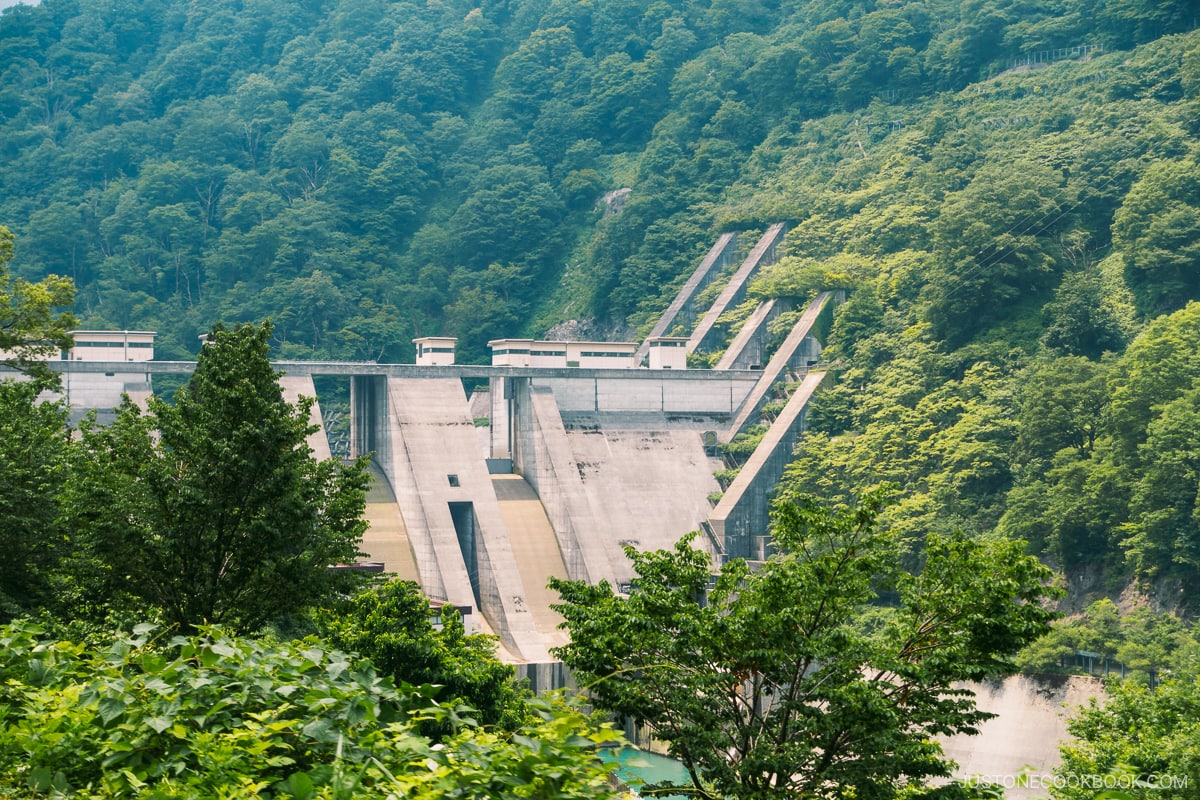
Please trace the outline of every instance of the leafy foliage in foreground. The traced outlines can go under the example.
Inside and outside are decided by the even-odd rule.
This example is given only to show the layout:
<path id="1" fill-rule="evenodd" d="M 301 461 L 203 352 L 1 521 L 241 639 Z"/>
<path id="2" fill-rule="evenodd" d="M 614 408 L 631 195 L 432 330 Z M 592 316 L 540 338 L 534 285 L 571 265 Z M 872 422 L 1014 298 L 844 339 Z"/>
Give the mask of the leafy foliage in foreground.
<path id="1" fill-rule="evenodd" d="M 33 381 L 0 380 L 0 551 L 4 556 L 0 561 L 0 621 L 6 621 L 26 610 L 53 602 L 51 583 L 62 555 L 62 542 L 55 534 L 56 497 L 66 474 L 65 454 L 69 446 L 68 414 L 64 404 L 57 402 L 38 402 L 39 386 Z"/>
<path id="2" fill-rule="evenodd" d="M 646 724 L 692 774 L 689 791 L 702 798 L 829 797 L 890 798 L 951 772 L 933 736 L 971 731 L 990 715 L 976 710 L 973 695 L 958 683 L 1013 672 L 1012 654 L 1044 633 L 1053 614 L 1041 606 L 1054 592 L 1045 585 L 1051 573 L 1016 542 L 930 536 L 924 566 L 916 575 L 902 570 L 894 537 L 876 527 L 882 501 L 876 494 L 856 508 L 831 511 L 806 498 L 793 497 L 776 505 L 773 532 L 779 551 L 754 571 L 740 559 L 722 565 L 713 586 L 709 557 L 684 539 L 673 550 L 643 553 L 627 548 L 637 574 L 628 597 L 616 595 L 611 586 L 552 579 L 564 602 L 558 605 L 573 641 L 555 652 L 573 669 L 598 706 Z M 870 607 L 882 599 L 894 601 L 888 608 Z"/>
<path id="3" fill-rule="evenodd" d="M 449 609 L 443 609 L 441 627 L 435 628 L 430 619 L 430 601 L 413 582 L 394 580 L 367 589 L 316 614 L 320 635 L 336 647 L 361 654 L 398 684 L 432 684 L 442 687 L 437 697 L 441 703 L 463 703 L 471 707 L 474 720 L 485 726 L 516 730 L 529 716 L 528 693 L 517 688 L 513 666 L 501 662 L 495 657 L 496 637 L 479 634 L 465 635 L 462 618 Z M 444 727 L 426 725 L 426 732 L 445 731 Z"/>
<path id="4" fill-rule="evenodd" d="M 316 640 L 276 644 L 232 637 L 218 628 L 205 628 L 196 636 L 157 641 L 152 626 L 142 626 L 95 649 L 66 641 L 41 641 L 37 627 L 18 623 L 0 629 L 0 795 L 21 797 L 134 798 L 371 798 L 602 798 L 614 796 L 594 747 L 618 741 L 620 735 L 574 708 L 552 701 L 535 704 L 535 718 L 514 735 L 460 724 L 465 709 L 441 705 L 432 699 L 436 687 L 399 685 L 377 674 L 370 662 L 327 648 Z M 436 747 L 418 728 L 429 720 L 447 721 L 456 731 Z"/>
<path id="5" fill-rule="evenodd" d="M 1097 776 L 1122 790 L 1118 794 L 1129 799 L 1194 800 L 1200 796 L 1200 679 L 1193 649 L 1191 665 L 1174 678 L 1153 689 L 1137 683 L 1119 683 L 1110 687 L 1103 705 L 1094 700 L 1067 724 L 1072 739 L 1061 747 L 1063 762 L 1054 775 L 1063 785 L 1052 793 L 1056 800 L 1091 800 L 1099 794 L 1097 785 L 1081 785 L 1080 779 Z"/>

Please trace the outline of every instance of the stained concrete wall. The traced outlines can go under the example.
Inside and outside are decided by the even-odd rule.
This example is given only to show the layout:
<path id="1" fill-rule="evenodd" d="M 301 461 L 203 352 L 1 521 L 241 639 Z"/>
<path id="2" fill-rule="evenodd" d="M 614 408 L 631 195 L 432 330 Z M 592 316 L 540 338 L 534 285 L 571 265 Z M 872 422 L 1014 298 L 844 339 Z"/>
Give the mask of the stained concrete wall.
<path id="1" fill-rule="evenodd" d="M 616 577 L 605 540 L 589 535 L 597 520 L 603 520 L 602 509 L 593 508 L 571 449 L 553 393 L 549 388 L 532 386 L 530 379 L 510 379 L 517 433 L 512 454 L 514 469 L 522 475 L 537 492 L 555 533 L 569 578 L 595 583 L 606 580 L 614 584 Z"/>
<path id="2" fill-rule="evenodd" d="M 297 404 L 301 396 L 312 398 L 313 402 L 309 414 L 309 424 L 316 426 L 317 430 L 308 437 L 308 444 L 312 451 L 313 457 L 319 460 L 326 460 L 332 457 L 329 443 L 323 423 L 321 411 L 319 405 L 316 401 L 317 394 L 311 376 L 285 376 L 278 379 L 285 402 L 293 405 Z"/>
<path id="3" fill-rule="evenodd" d="M 824 377 L 823 371 L 808 374 L 792 395 L 784 409 L 771 426 L 750 458 L 744 465 L 708 518 L 708 524 L 725 557 L 760 560 L 768 556 L 769 496 L 781 478 L 803 429 L 805 407 Z"/>
<path id="4" fill-rule="evenodd" d="M 712 508 L 708 496 L 720 490 L 713 473 L 724 466 L 719 459 L 707 457 L 700 434 L 706 423 L 693 418 L 677 424 L 660 413 L 622 414 L 564 414 L 565 432 L 581 483 L 592 507 L 600 512 L 584 525 L 576 521 L 580 535 L 605 542 L 618 585 L 624 586 L 633 578 L 632 566 L 621 550 L 626 543 L 642 550 L 669 549 L 682 536 L 699 528 Z M 696 546 L 707 547 L 706 539 L 697 539 Z"/>
<path id="5" fill-rule="evenodd" d="M 689 338 L 688 352 L 706 352 L 714 349 L 721 335 L 717 327 L 717 320 L 725 311 L 736 306 L 744 299 L 748 282 L 760 267 L 775 262 L 775 248 L 782 240 L 787 227 L 782 223 L 776 223 L 770 227 L 760 239 L 713 304 L 701 319 Z"/>
<path id="6" fill-rule="evenodd" d="M 954 774 L 960 778 L 978 777 L 1005 784 L 1027 771 L 1031 778 L 1048 775 L 1061 761 L 1058 745 L 1068 739 L 1067 723 L 1076 711 L 1094 699 L 1103 701 L 1104 691 L 1100 679 L 1088 676 L 1033 676 L 1017 675 L 997 682 L 965 685 L 975 693 L 978 708 L 998 715 L 979 726 L 980 735 L 947 737 L 940 740 L 945 754 L 959 764 Z M 1006 789 L 1007 798 L 1045 797 L 1048 793 L 1044 788 L 1031 787 Z"/>
<path id="7" fill-rule="evenodd" d="M 102 424 L 108 424 L 115 420 L 115 409 L 122 403 L 122 395 L 128 394 L 135 404 L 145 410 L 152 391 L 150 374 L 146 372 L 133 372 L 124 371 L 109 373 L 65 373 L 62 378 L 63 389 L 61 393 L 44 392 L 41 397 L 45 399 L 62 399 L 67 403 L 70 423 L 77 424 L 88 412 L 96 411 L 98 421 Z M 12 373 L 13 377 L 21 378 L 18 373 Z"/>
<path id="8" fill-rule="evenodd" d="M 594 583 L 604 579 L 620 587 L 628 583 L 633 573 L 621 546 L 627 543 L 647 550 L 670 547 L 683 535 L 699 527 L 711 507 L 707 497 L 719 488 L 712 473 L 723 464 L 705 453 L 700 432 L 717 426 L 726 416 L 685 415 L 681 420 L 660 411 L 612 412 L 571 412 L 560 409 L 558 398 L 549 386 L 534 385 L 531 380 L 520 383 L 516 395 L 518 444 L 513 455 L 514 467 L 536 489 L 557 537 L 569 576 Z"/>
<path id="9" fill-rule="evenodd" d="M 536 628 L 546 641 L 558 646 L 568 642 L 567 633 L 559 628 L 563 617 L 550 607 L 559 601 L 559 595 L 547 586 L 550 577 L 566 579 L 568 575 L 554 531 L 544 508 L 530 484 L 519 475 L 492 475 L 492 483 L 498 499 L 524 589 L 526 602 Z"/>
<path id="10" fill-rule="evenodd" d="M 790 304 L 782 300 L 773 298 L 760 304 L 744 323 L 714 368 L 718 370 L 761 368 L 766 361 L 766 350 L 769 324 L 783 312 L 790 310 Z"/>
<path id="11" fill-rule="evenodd" d="M 494 378 L 490 381 L 489 402 L 489 457 L 508 459 L 512 458 L 512 446 L 509 440 L 513 430 L 511 416 L 514 410 L 510 402 L 514 381 L 527 379 Z"/>
<path id="12" fill-rule="evenodd" d="M 351 407 L 350 434 L 351 457 L 358 457 L 371 454 L 387 475 L 391 473 L 391 449 L 388 437 L 390 427 L 387 420 L 387 398 L 386 377 L 379 375 L 359 375 L 350 377 L 350 403 Z"/>
<path id="13" fill-rule="evenodd" d="M 393 574 L 400 579 L 420 583 L 420 573 L 404 521 L 399 509 L 395 494 L 387 478 L 377 464 L 371 463 L 371 481 L 366 491 L 364 515 L 368 528 L 363 537 L 361 548 L 365 555 L 364 561 L 382 563 L 385 572 Z"/>
<path id="14" fill-rule="evenodd" d="M 549 661 L 546 643 L 535 628 L 503 519 L 460 380 L 454 379 L 387 379 L 382 409 L 378 395 L 368 403 L 383 411 L 384 432 L 375 431 L 377 461 L 393 487 L 418 567 L 422 588 L 434 599 L 478 608 L 512 659 L 523 661 Z M 466 563 L 450 504 L 470 503 L 476 562 Z M 476 587 L 472 588 L 471 575 L 477 575 Z M 379 386 L 370 387 L 377 395 Z"/>
<path id="15" fill-rule="evenodd" d="M 635 412 L 650 411 L 668 413 L 731 415 L 741 406 L 756 384 L 759 376 L 755 373 L 731 373 L 725 379 L 697 374 L 690 380 L 677 372 L 669 372 L 672 377 L 652 378 L 534 378 L 535 385 L 549 388 L 554 394 L 558 407 L 563 413 L 580 412 Z"/>

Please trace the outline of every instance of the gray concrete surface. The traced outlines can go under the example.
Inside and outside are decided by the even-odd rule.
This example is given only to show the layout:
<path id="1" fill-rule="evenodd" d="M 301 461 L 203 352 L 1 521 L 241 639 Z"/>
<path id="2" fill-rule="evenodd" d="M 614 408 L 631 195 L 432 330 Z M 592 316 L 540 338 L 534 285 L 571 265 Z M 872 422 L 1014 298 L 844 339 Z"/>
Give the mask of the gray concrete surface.
<path id="1" fill-rule="evenodd" d="M 326 460 L 332 457 L 330 448 L 319 405 L 316 401 L 317 396 L 314 384 L 311 376 L 283 376 L 279 381 L 283 397 L 289 404 L 296 405 L 301 396 L 313 398 L 313 402 L 309 416 L 309 424 L 317 426 L 317 430 L 308 437 L 308 443 L 314 457 L 318 460 Z"/>
<path id="2" fill-rule="evenodd" d="M 390 484 L 377 464 L 371 463 L 371 483 L 367 489 L 364 517 L 369 527 L 364 534 L 361 548 L 364 554 L 364 561 L 383 563 L 385 571 L 401 579 L 420 583 L 420 574 L 405 524 Z"/>
<path id="3" fill-rule="evenodd" d="M 765 357 L 769 323 L 782 312 L 790 309 L 790 305 L 782 300 L 771 298 L 761 303 L 739 329 L 714 369 L 719 370 L 761 368 L 766 361 Z"/>
<path id="4" fill-rule="evenodd" d="M 492 475 L 492 482 L 507 530 L 524 589 L 526 602 L 537 630 L 547 644 L 554 646 L 566 644 L 568 637 L 566 632 L 558 629 L 563 617 L 549 607 L 560 600 L 557 594 L 546 585 L 550 577 L 566 579 L 568 575 L 556 537 L 546 512 L 532 486 L 520 475 Z"/>
<path id="5" fill-rule="evenodd" d="M 591 507 L 599 512 L 587 520 L 574 521 L 580 536 L 604 541 L 618 584 L 626 584 L 632 577 L 632 568 L 620 547 L 625 544 L 648 550 L 672 547 L 682 535 L 698 529 L 712 508 L 707 496 L 719 490 L 713 471 L 722 467 L 721 461 L 706 456 L 698 430 L 672 426 L 663 415 L 643 415 L 636 425 L 625 426 L 613 415 L 572 415 L 565 432 L 575 467 Z M 707 540 L 701 539 L 696 543 L 703 547 Z"/>
<path id="6" fill-rule="evenodd" d="M 1067 723 L 1075 711 L 1093 699 L 1103 700 L 1104 690 L 1100 679 L 1088 676 L 1034 676 L 1016 675 L 999 682 L 965 685 L 975 692 L 978 708 L 999 715 L 982 724 L 979 735 L 940 738 L 945 754 L 958 763 L 956 777 L 967 778 L 974 777 L 1010 786 L 1020 774 L 1027 773 L 1034 786 L 1007 789 L 1005 794 L 1009 800 L 1050 796 L 1049 792 L 1037 785 L 1061 762 L 1059 745 L 1068 738 Z"/>
<path id="7" fill-rule="evenodd" d="M 720 373 L 709 371 L 635 370 L 630 377 L 533 377 L 534 385 L 549 387 L 554 393 L 558 407 L 565 413 L 581 411 L 590 412 L 637 412 L 698 413 L 732 415 L 741 405 L 757 384 L 761 372 L 735 371 Z M 681 375 L 727 375 L 725 380 L 707 378 L 691 381 Z M 646 374 L 659 376 L 659 380 L 647 379 Z"/>
<path id="8" fill-rule="evenodd" d="M 478 608 L 513 660 L 549 661 L 545 643 L 536 630 L 526 599 L 515 558 L 462 386 L 458 380 L 387 379 L 387 400 L 391 471 L 389 475 L 419 566 L 422 587 L 434 598 Z M 465 553 L 451 503 L 466 510 L 472 547 Z"/>
<path id="9" fill-rule="evenodd" d="M 775 262 L 775 248 L 782 240 L 786 231 L 785 223 L 777 223 L 770 226 L 732 277 L 721 293 L 701 319 L 689 337 L 688 352 L 706 352 L 715 348 L 719 335 L 717 320 L 725 311 L 735 307 L 744 299 L 748 282 L 761 266 Z"/>
<path id="10" fill-rule="evenodd" d="M 809 362 L 815 362 L 819 357 L 821 349 L 820 343 L 811 336 L 814 326 L 832 296 L 831 292 L 826 291 L 819 294 L 807 307 L 799 320 L 763 370 L 759 380 L 741 407 L 722 439 L 728 441 L 757 422 L 759 413 L 773 386 L 785 378 L 788 369 L 806 370 Z"/>
<path id="11" fill-rule="evenodd" d="M 761 560 L 768 554 L 770 494 L 778 484 L 802 431 L 805 407 L 824 377 L 823 372 L 812 372 L 807 375 L 791 396 L 783 409 L 709 516 L 707 522 L 725 557 Z"/>
<path id="12" fill-rule="evenodd" d="M 737 237 L 736 233 L 726 233 L 721 235 L 678 293 L 636 352 L 635 361 L 640 364 L 649 352 L 649 339 L 668 335 L 678 324 L 689 327 L 694 324 L 697 314 L 694 304 L 695 296 L 712 282 L 724 267 L 731 263 L 735 253 Z"/>
<path id="13" fill-rule="evenodd" d="M 612 559 L 622 554 L 611 554 L 604 538 L 588 535 L 604 517 L 603 508 L 594 508 L 584 485 L 553 394 L 547 387 L 535 387 L 527 380 L 514 383 L 516 431 L 515 444 L 512 456 L 514 467 L 530 484 L 539 496 L 556 536 L 569 578 L 595 583 L 602 581 L 617 582 Z"/>

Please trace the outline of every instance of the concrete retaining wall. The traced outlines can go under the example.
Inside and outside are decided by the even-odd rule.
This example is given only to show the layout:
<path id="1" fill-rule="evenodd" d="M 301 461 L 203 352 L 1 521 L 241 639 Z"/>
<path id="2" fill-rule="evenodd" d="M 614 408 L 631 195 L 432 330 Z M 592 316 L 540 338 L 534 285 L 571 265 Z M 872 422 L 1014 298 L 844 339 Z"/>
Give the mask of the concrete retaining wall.
<path id="1" fill-rule="evenodd" d="M 1100 679 L 1088 676 L 1036 676 L 1016 675 L 997 682 L 965 685 L 975 692 L 977 705 L 982 710 L 999 715 L 979 726 L 980 735 L 947 737 L 940 740 L 946 755 L 957 762 L 956 778 L 980 777 L 996 782 L 1014 779 L 1026 771 L 1031 777 L 1046 776 L 1061 762 L 1059 745 L 1068 739 L 1067 723 L 1077 709 L 1088 704 L 1092 699 L 1103 700 L 1104 692 Z M 1045 789 L 1033 786 L 1006 789 L 1006 798 L 1044 797 L 1049 793 Z"/>
<path id="2" fill-rule="evenodd" d="M 731 278 L 728 284 L 699 322 L 689 338 L 688 352 L 706 352 L 715 348 L 721 335 L 717 327 L 717 320 L 725 311 L 736 306 L 744 299 L 748 282 L 761 266 L 775 262 L 775 246 L 781 242 L 786 231 L 786 226 L 782 223 L 776 223 L 770 227 L 760 239 L 743 263 Z"/>
<path id="3" fill-rule="evenodd" d="M 790 303 L 773 298 L 760 304 L 744 323 L 715 367 L 716 370 L 761 368 L 767 360 L 765 359 L 769 323 L 785 311 L 790 310 Z"/>
<path id="4" fill-rule="evenodd" d="M 672 371 L 671 376 L 660 379 L 640 378 L 533 378 L 534 385 L 549 388 L 554 394 L 558 407 L 563 413 L 578 412 L 637 412 L 696 413 L 731 416 L 741 406 L 756 384 L 759 375 L 752 373 L 730 374 L 727 380 L 698 379 L 689 380 Z"/>
<path id="5" fill-rule="evenodd" d="M 803 429 L 803 414 L 808 401 L 824 377 L 824 372 L 809 373 L 789 401 L 707 519 L 715 539 L 720 543 L 727 558 L 742 558 L 761 561 L 768 554 L 769 496 L 780 480 Z"/>
<path id="6" fill-rule="evenodd" d="M 536 491 L 554 530 L 569 578 L 595 583 L 605 580 L 615 584 L 616 578 L 604 540 L 586 534 L 603 518 L 592 507 L 586 492 L 553 394 L 549 388 L 532 386 L 529 379 L 510 379 L 516 408 L 517 434 L 512 458 L 514 467 Z"/>
<path id="7" fill-rule="evenodd" d="M 725 441 L 729 441 L 738 434 L 757 421 L 758 415 L 767 398 L 772 387 L 784 378 L 787 370 L 792 369 L 805 370 L 819 359 L 822 346 L 811 334 L 820 316 L 824 312 L 832 294 L 828 292 L 821 292 L 810 304 L 762 372 L 760 379 L 748 396 L 725 435 Z"/>
<path id="8" fill-rule="evenodd" d="M 391 468 L 390 478 L 418 563 L 422 585 L 428 595 L 456 604 L 477 607 L 515 660 L 548 661 L 544 640 L 538 635 L 529 610 L 510 542 L 461 383 L 457 380 L 388 379 L 387 393 L 390 457 L 384 459 Z M 450 504 L 470 504 L 474 547 L 474 561 L 464 554 Z M 471 587 L 471 576 L 477 576 L 476 588 Z"/>
<path id="9" fill-rule="evenodd" d="M 639 346 L 634 360 L 640 364 L 649 352 L 649 339 L 669 335 L 671 330 L 677 325 L 692 326 L 697 315 L 694 305 L 694 297 L 712 282 L 722 269 L 732 261 L 736 248 L 737 235 L 733 233 L 726 233 L 721 235 L 689 279 L 677 294 L 675 298 L 651 331 L 646 341 Z"/>

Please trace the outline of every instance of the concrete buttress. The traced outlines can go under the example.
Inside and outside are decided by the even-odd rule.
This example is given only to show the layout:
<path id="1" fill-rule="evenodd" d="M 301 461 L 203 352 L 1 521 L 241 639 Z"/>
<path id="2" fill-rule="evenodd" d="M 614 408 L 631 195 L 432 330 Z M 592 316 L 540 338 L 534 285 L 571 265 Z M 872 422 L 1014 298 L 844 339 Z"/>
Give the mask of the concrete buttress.
<path id="1" fill-rule="evenodd" d="M 391 480 L 420 570 L 422 588 L 433 597 L 478 609 L 510 655 L 520 661 L 548 661 L 545 639 L 537 632 L 493 484 L 480 450 L 479 441 L 461 382 L 454 379 L 432 380 L 388 378 L 387 393 L 390 458 Z"/>

